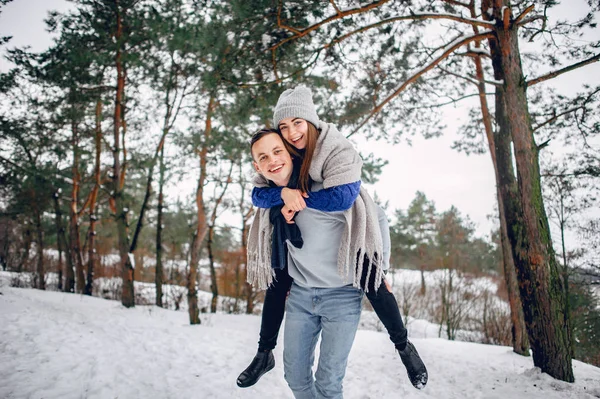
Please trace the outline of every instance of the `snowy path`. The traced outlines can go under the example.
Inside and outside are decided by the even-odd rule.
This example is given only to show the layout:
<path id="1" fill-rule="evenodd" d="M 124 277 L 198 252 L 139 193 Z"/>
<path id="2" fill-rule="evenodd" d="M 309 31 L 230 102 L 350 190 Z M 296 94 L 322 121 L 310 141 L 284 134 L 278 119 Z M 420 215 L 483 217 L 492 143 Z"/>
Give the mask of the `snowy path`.
<path id="1" fill-rule="evenodd" d="M 256 386 L 246 389 L 238 389 L 234 380 L 254 355 L 260 320 L 257 316 L 235 315 L 203 315 L 201 326 L 189 326 L 186 312 L 167 311 L 156 307 L 141 307 L 126 309 L 116 302 L 76 295 L 1 287 L 0 304 L 0 398 L 275 398 L 292 398 L 291 394 L 284 380 L 280 346 L 276 351 L 276 368 L 262 378 Z M 425 391 L 417 391 L 410 385 L 402 365 L 386 335 L 378 332 L 360 330 L 350 356 L 345 385 L 346 398 L 530 398 L 600 398 L 600 369 L 574 361 L 576 384 L 561 383 L 533 369 L 530 359 L 513 354 L 509 348 L 435 339 L 413 339 L 429 369 L 430 379 Z"/>

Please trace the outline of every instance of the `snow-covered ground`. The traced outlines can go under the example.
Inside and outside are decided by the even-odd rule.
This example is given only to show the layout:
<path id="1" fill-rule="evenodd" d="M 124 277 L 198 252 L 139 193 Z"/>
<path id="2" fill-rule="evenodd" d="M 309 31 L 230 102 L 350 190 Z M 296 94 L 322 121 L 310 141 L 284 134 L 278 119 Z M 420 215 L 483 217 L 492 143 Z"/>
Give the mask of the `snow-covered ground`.
<path id="1" fill-rule="evenodd" d="M 292 398 L 283 377 L 281 344 L 275 351 L 277 366 L 252 388 L 241 389 L 235 385 L 236 377 L 252 358 L 255 350 L 260 320 L 258 316 L 217 314 L 202 314 L 202 325 L 189 326 L 187 312 L 178 312 L 147 305 L 125 310 L 118 302 L 78 295 L 8 287 L 4 285 L 0 289 L 0 398 Z M 416 320 L 411 323 L 411 336 L 429 369 L 430 377 L 427 387 L 422 391 L 415 390 L 408 381 L 405 371 L 386 335 L 382 332 L 359 330 L 350 357 L 344 385 L 346 398 L 545 398 L 600 398 L 600 369 L 574 360 L 575 384 L 557 381 L 533 368 L 531 358 L 524 358 L 512 353 L 510 348 L 428 338 L 429 323 Z"/>

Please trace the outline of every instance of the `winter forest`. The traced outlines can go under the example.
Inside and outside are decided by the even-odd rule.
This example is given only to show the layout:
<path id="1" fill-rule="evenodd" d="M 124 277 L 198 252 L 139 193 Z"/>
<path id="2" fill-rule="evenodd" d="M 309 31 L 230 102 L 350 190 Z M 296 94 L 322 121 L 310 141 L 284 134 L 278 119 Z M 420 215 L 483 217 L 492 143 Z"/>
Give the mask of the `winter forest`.
<path id="1" fill-rule="evenodd" d="M 280 346 L 276 369 L 248 391 L 235 387 L 235 379 L 253 353 L 265 293 L 246 283 L 248 232 L 255 210 L 251 197 L 253 170 L 248 140 L 257 129 L 271 127 L 274 107 L 282 90 L 301 84 L 311 87 L 321 120 L 335 123 L 363 157 L 362 183 L 387 213 L 391 238 L 390 279 L 402 316 L 430 369 L 431 381 L 421 393 L 399 378 L 397 355 L 386 353 L 387 338 L 366 301 L 349 363 L 345 394 L 356 397 L 600 397 L 600 70 L 599 1 L 595 0 L 371 0 L 229 0 L 68 0 L 68 11 L 49 11 L 44 23 L 52 45 L 41 52 L 14 45 L 12 36 L 0 37 L 0 51 L 9 68 L 0 74 L 0 365 L 0 397 L 292 397 L 283 378 Z M 462 157 L 484 156 L 492 167 L 495 190 L 491 231 L 481 234 L 465 209 L 440 207 L 422 190 L 415 192 L 408 207 L 395 207 L 377 197 L 377 186 L 399 184 L 381 177 L 389 163 L 371 143 L 409 150 L 415 139 L 432 143 L 451 133 L 451 149 Z M 69 350 L 84 366 L 67 377 L 88 382 L 75 388 L 57 377 L 80 363 L 62 351 Z M 101 347 L 117 340 L 115 366 Z M 457 367 L 470 379 L 466 388 L 449 369 Z M 79 332 L 81 323 L 97 330 L 93 338 Z M 393 172 L 419 179 L 419 168 Z M 378 366 L 361 375 L 361 359 Z M 1 13 L 20 0 L 0 0 Z M 169 372 L 152 364 L 166 356 Z M 40 366 L 46 361 L 56 364 L 56 375 Z M 134 368 L 149 368 L 144 378 L 135 375 Z M 397 381 L 379 381 L 387 372 Z M 565 84 L 573 74 L 584 78 Z M 42 350 L 27 349 L 29 340 Z"/>

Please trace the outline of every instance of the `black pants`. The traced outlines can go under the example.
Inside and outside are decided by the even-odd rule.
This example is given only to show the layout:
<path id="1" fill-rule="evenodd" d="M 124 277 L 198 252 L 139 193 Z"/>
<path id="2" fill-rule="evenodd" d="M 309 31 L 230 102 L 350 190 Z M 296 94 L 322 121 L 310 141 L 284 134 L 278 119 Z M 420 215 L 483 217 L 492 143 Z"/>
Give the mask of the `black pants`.
<path id="1" fill-rule="evenodd" d="M 276 345 L 279 332 L 285 311 L 285 304 L 287 296 L 292 284 L 293 280 L 289 275 L 287 267 L 281 270 L 275 268 L 275 279 L 272 285 L 267 289 L 263 305 L 259 344 L 259 351 L 272 350 Z"/>
<path id="2" fill-rule="evenodd" d="M 377 291 L 369 290 L 366 295 L 377 315 L 388 332 L 390 339 L 396 347 L 404 347 L 407 341 L 407 331 L 404 325 L 395 296 L 388 290 L 384 281 L 383 280 Z"/>
<path id="3" fill-rule="evenodd" d="M 275 282 L 267 289 L 263 306 L 260 335 L 259 344 L 259 351 L 271 350 L 275 348 L 278 336 L 285 310 L 285 303 L 288 291 L 290 290 L 293 280 L 289 275 L 286 267 L 282 270 L 275 269 Z M 383 281 L 377 291 L 370 290 L 366 295 L 374 310 L 388 332 L 391 341 L 397 346 L 404 346 L 407 340 L 407 331 L 403 323 L 398 306 L 397 302 L 394 296 L 387 288 Z"/>

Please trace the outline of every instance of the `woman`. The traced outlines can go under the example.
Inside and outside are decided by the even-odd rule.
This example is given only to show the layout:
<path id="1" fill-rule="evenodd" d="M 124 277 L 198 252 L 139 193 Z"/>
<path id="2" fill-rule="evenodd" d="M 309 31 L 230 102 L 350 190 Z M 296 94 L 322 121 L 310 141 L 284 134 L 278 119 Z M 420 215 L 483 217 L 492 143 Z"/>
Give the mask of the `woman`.
<path id="1" fill-rule="evenodd" d="M 394 297 L 382 276 L 383 264 L 387 263 L 387 257 L 377 255 L 383 253 L 382 236 L 389 244 L 389 230 L 386 225 L 381 235 L 381 218 L 387 223 L 383 212 L 379 212 L 365 190 L 360 188 L 361 159 L 350 143 L 337 130 L 333 125 L 320 122 L 315 109 L 310 91 L 304 86 L 282 92 L 274 113 L 274 124 L 279 127 L 285 140 L 294 147 L 302 160 L 299 165 L 297 189 L 290 187 L 267 188 L 267 181 L 256 179 L 257 188 L 253 191 L 253 202 L 260 208 L 281 207 L 288 221 L 297 212 L 307 207 L 327 212 L 343 212 L 345 227 L 340 239 L 339 251 L 337 257 L 338 274 L 355 287 L 363 288 L 399 352 L 414 386 L 421 389 L 427 382 L 427 372 L 413 345 L 407 341 L 407 335 Z M 269 226 L 264 223 L 261 230 L 257 221 L 266 216 L 257 214 L 253 227 L 256 246 L 249 242 L 248 281 L 264 288 L 270 284 L 265 300 L 258 353 L 250 365 L 238 378 L 238 385 L 243 387 L 252 385 L 266 372 L 275 365 L 272 353 L 283 316 L 285 297 L 291 282 L 286 272 L 279 267 L 270 268 L 274 262 L 270 258 Z M 288 272 L 301 286 L 307 283 L 306 275 L 293 266 Z M 310 193 L 311 178 L 324 188 L 319 191 Z M 293 244 L 289 250 L 293 254 L 300 252 Z"/>

